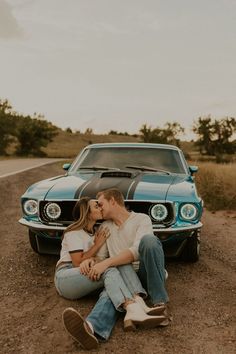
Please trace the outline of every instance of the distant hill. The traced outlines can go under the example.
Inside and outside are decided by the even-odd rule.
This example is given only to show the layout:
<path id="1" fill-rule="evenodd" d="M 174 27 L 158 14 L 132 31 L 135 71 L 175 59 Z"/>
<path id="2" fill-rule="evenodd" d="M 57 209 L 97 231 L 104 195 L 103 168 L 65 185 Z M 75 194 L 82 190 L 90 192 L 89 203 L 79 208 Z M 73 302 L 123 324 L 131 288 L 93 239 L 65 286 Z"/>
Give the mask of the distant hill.
<path id="1" fill-rule="evenodd" d="M 132 136 L 120 135 L 101 135 L 89 134 L 71 133 L 64 131 L 60 131 L 58 135 L 54 139 L 50 144 L 49 142 L 48 147 L 41 149 L 46 153 L 48 157 L 57 157 L 74 158 L 83 148 L 89 144 L 98 143 L 104 143 L 127 142 L 140 142 L 140 139 Z"/>
<path id="2" fill-rule="evenodd" d="M 97 143 L 101 143 L 136 142 L 141 142 L 140 138 L 129 135 L 110 135 L 106 134 L 102 135 L 91 134 L 71 133 L 61 130 L 58 135 L 54 138 L 53 142 L 49 143 L 47 147 L 42 149 L 46 153 L 48 157 L 53 157 L 74 158 L 83 148 L 89 144 Z M 198 154 L 196 151 L 196 146 L 195 148 L 193 142 L 182 141 L 180 144 L 181 149 L 183 150 L 186 156 Z"/>

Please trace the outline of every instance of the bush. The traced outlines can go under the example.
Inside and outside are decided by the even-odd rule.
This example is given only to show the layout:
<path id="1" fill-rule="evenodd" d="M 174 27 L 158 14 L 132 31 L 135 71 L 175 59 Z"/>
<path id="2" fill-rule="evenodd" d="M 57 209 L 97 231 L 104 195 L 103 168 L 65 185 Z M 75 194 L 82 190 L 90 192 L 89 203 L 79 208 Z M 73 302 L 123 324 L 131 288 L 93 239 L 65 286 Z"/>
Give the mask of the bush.
<path id="1" fill-rule="evenodd" d="M 221 165 L 214 163 L 210 162 L 202 163 L 198 163 L 199 171 L 196 175 L 196 181 L 199 194 L 203 198 L 205 205 L 209 210 L 236 209 L 236 164 L 234 163 L 229 164 L 225 165 Z"/>

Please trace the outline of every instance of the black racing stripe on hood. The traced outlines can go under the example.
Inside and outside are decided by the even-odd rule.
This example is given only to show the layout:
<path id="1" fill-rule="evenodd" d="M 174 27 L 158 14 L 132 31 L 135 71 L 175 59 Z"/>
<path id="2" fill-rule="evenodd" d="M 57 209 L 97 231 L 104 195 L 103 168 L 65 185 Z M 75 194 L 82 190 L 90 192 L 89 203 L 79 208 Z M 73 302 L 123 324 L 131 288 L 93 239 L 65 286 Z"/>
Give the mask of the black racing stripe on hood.
<path id="1" fill-rule="evenodd" d="M 126 177 L 108 177 L 104 176 L 100 173 L 101 174 L 97 174 L 80 186 L 76 192 L 74 198 L 78 199 L 85 196 L 92 198 L 96 198 L 97 193 L 102 190 L 110 188 L 116 188 L 120 190 L 124 197 L 124 199 L 132 199 L 136 188 L 143 174 L 135 174 L 132 178 Z"/>

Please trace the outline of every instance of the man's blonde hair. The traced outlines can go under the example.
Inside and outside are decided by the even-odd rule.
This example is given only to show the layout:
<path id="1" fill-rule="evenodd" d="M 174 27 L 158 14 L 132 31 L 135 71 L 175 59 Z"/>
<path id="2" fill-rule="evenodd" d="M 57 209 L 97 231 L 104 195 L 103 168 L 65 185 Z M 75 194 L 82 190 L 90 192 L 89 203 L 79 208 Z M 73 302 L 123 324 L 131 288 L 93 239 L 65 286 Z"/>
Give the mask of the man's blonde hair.
<path id="1" fill-rule="evenodd" d="M 112 188 L 104 190 L 103 190 L 97 193 L 96 199 L 97 198 L 99 198 L 102 194 L 106 200 L 111 201 L 109 200 L 113 197 L 116 202 L 121 206 L 125 206 L 123 194 L 116 188 Z"/>

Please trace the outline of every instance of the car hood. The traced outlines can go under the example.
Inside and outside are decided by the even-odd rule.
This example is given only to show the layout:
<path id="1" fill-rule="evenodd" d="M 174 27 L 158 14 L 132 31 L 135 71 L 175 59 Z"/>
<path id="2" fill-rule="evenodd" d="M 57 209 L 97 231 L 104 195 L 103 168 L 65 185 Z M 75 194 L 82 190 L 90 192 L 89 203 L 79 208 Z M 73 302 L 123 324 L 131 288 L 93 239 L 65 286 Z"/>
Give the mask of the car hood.
<path id="1" fill-rule="evenodd" d="M 178 201 L 182 201 L 182 202 L 191 200 L 193 202 L 198 200 L 195 185 L 191 176 L 185 175 L 159 175 L 145 175 L 140 182 L 135 190 L 134 199 L 139 200 L 149 200 Z"/>
<path id="2" fill-rule="evenodd" d="M 117 171 L 95 172 L 92 171 L 87 173 L 82 173 L 75 175 L 68 175 L 60 176 L 39 182 L 30 187 L 27 191 L 27 197 L 31 197 L 41 199 L 61 199 L 78 199 L 83 196 L 89 196 L 95 199 L 97 192 L 102 190 L 115 187 L 121 190 L 125 199 L 144 200 L 168 200 L 173 201 L 181 199 L 182 201 L 187 200 L 196 198 L 196 190 L 192 178 L 187 175 L 165 175 L 157 173 L 145 173 L 136 172 L 132 173 L 125 171 Z"/>
<path id="3" fill-rule="evenodd" d="M 26 192 L 23 197 L 38 199 L 74 199 L 75 192 L 78 188 L 78 186 L 83 185 L 85 181 L 89 180 L 89 176 L 84 175 L 80 176 L 81 175 L 74 176 L 70 175 L 62 175 L 64 176 L 59 176 L 44 180 L 34 184 L 30 186 Z M 91 179 L 91 173 L 90 176 Z"/>

